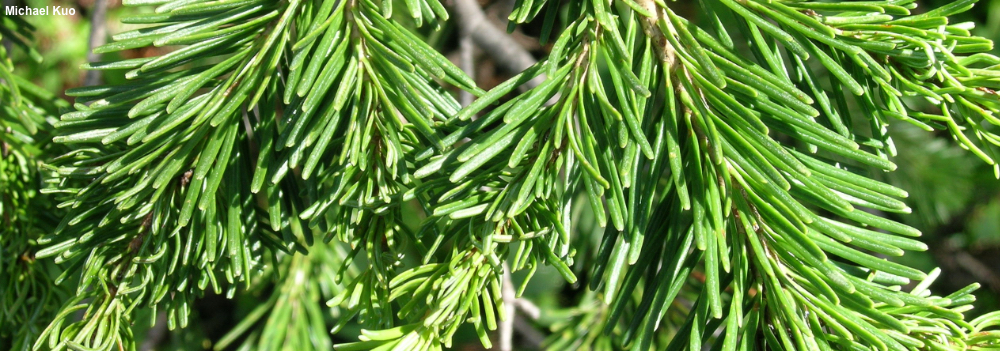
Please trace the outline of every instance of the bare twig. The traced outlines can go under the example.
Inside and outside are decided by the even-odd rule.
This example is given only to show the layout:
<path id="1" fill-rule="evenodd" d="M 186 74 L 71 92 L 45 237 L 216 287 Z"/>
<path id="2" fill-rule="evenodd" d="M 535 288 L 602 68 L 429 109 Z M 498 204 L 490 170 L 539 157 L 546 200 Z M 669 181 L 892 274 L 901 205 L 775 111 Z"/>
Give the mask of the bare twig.
<path id="1" fill-rule="evenodd" d="M 520 337 L 522 349 L 535 350 L 541 349 L 545 339 L 546 335 L 540 331 L 533 325 L 523 319 L 516 319 L 514 325 L 514 329 Z"/>
<path id="2" fill-rule="evenodd" d="M 463 34 L 471 37 L 474 43 L 490 56 L 501 67 L 511 73 L 520 73 L 537 62 L 531 54 L 521 46 L 503 30 L 494 26 L 486 17 L 476 0 L 453 0 L 453 12 L 456 16 Z M 542 75 L 526 83 L 526 87 L 530 89 L 540 84 L 546 79 Z"/>
<path id="3" fill-rule="evenodd" d="M 460 35 L 459 44 L 460 55 L 459 58 L 459 64 L 464 73 L 475 81 L 474 48 L 474 44 L 472 39 L 468 32 L 463 30 Z M 465 107 L 469 105 L 473 102 L 474 97 L 472 93 L 462 90 L 459 95 L 459 99 L 462 106 Z"/>
<path id="4" fill-rule="evenodd" d="M 534 320 L 538 319 L 541 315 L 541 311 L 539 307 L 529 300 L 524 298 L 519 298 L 515 300 L 515 304 L 518 310 L 527 316 Z"/>
<path id="5" fill-rule="evenodd" d="M 985 283 L 988 287 L 994 291 L 1000 291 L 1000 277 L 995 273 L 993 268 L 982 262 L 964 250 L 955 249 L 955 256 L 954 258 L 957 264 L 975 277 L 979 281 Z"/>
<path id="6" fill-rule="evenodd" d="M 944 272 L 949 273 L 943 275 L 947 285 L 950 285 L 950 289 L 957 289 L 969 284 L 969 280 L 976 281 L 981 283 L 994 292 L 1000 292 L 1000 275 L 996 274 L 994 268 L 989 264 L 974 256 L 964 248 L 959 246 L 947 239 L 942 239 L 929 246 L 931 251 L 935 256 Z M 962 273 L 966 273 L 969 277 L 962 277 Z"/>
<path id="7" fill-rule="evenodd" d="M 540 308 L 526 298 L 516 298 L 516 290 L 512 280 L 508 265 L 504 262 L 501 291 L 506 319 L 502 321 L 498 327 L 500 351 L 508 351 L 513 350 L 513 342 L 515 331 L 519 335 L 522 343 L 520 348 L 535 349 L 540 348 L 545 338 L 544 334 L 523 318 L 517 318 L 517 311 L 532 320 L 538 319 L 541 313 Z"/>
<path id="8" fill-rule="evenodd" d="M 166 313 L 164 311 L 160 311 L 157 315 L 155 323 L 148 331 L 146 336 L 139 348 L 140 351 L 151 351 L 155 350 L 167 335 L 167 328 L 168 322 Z"/>
<path id="9" fill-rule="evenodd" d="M 516 316 L 516 312 L 515 305 L 517 300 L 515 296 L 516 292 L 513 285 L 508 265 L 504 262 L 503 267 L 502 296 L 506 319 L 502 321 L 499 326 L 499 345 L 499 351 L 511 351 L 513 344 L 514 327 Z"/>
<path id="10" fill-rule="evenodd" d="M 88 44 L 88 54 L 87 58 L 88 62 L 97 62 L 101 60 L 101 55 L 93 52 L 94 49 L 106 43 L 106 22 L 107 0 L 95 0 L 91 15 L 91 27 L 90 36 Z M 87 71 L 84 82 L 84 86 L 92 86 L 101 84 L 101 71 L 90 70 L 92 71 Z"/>
<path id="11" fill-rule="evenodd" d="M 639 0 L 638 4 L 654 15 L 650 17 L 640 16 L 643 29 L 645 33 L 651 40 L 656 51 L 660 54 L 660 58 L 666 67 L 674 67 L 675 55 L 673 48 L 658 25 L 659 21 L 664 20 L 669 24 L 670 22 L 665 10 L 659 7 L 654 0 Z"/>

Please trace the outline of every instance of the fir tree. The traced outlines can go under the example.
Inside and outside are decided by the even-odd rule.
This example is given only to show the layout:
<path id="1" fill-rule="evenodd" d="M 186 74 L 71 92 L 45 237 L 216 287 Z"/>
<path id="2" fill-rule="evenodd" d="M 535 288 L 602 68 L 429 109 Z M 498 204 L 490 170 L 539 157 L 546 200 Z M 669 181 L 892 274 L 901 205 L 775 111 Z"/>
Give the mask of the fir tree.
<path id="1" fill-rule="evenodd" d="M 512 307 L 538 269 L 552 266 L 566 282 L 580 286 L 545 345 L 550 349 L 717 350 L 984 350 L 1000 347 L 998 312 L 966 321 L 977 284 L 943 297 L 927 290 L 940 271 L 926 273 L 884 258 L 927 249 L 916 230 L 893 220 L 888 214 L 907 214 L 906 191 L 879 181 L 877 172 L 895 171 L 891 126 L 904 122 L 947 135 L 995 169 L 1000 143 L 1000 58 L 989 54 L 992 42 L 970 34 L 971 23 L 950 23 L 949 16 L 971 9 L 975 0 L 962 0 L 920 13 L 913 0 L 808 2 L 792 0 L 703 0 L 689 3 L 697 13 L 679 14 L 674 3 L 657 0 L 516 1 L 509 24 L 541 23 L 541 39 L 552 44 L 547 57 L 486 92 L 419 34 L 456 25 L 441 0 L 125 0 L 124 4 L 156 9 L 121 20 L 143 28 L 119 33 L 94 52 L 107 53 L 148 46 L 177 48 L 159 56 L 89 63 L 86 68 L 125 76 L 126 83 L 70 89 L 75 106 L 56 121 L 22 95 L 28 86 L 12 76 L 10 62 L 0 65 L 3 139 L 16 156 L 2 159 L 5 228 L 2 237 L 4 324 L 25 326 L 6 335 L 19 349 L 130 350 L 137 348 L 133 327 L 150 323 L 136 318 L 165 312 L 170 330 L 192 329 L 192 304 L 208 291 L 228 296 L 265 296 L 214 348 L 220 350 L 237 344 L 245 350 L 432 350 L 450 347 L 458 329 L 469 323 L 485 347 L 492 346 L 491 332 L 514 318 Z M 57 206 L 33 213 L 31 179 L 43 175 Z M 29 137 L 54 125 L 61 154 L 48 154 Z M 359 341 L 335 345 L 330 337 L 349 325 L 363 327 Z M 4 16 L 3 36 L 28 28 L 22 21 Z M 522 285 L 513 287 L 509 274 L 528 271 Z M 45 215 L 61 217 L 55 228 L 45 228 Z M 477 98 L 463 107 L 455 97 L 467 93 Z M 34 162 L 50 160 L 40 171 Z"/>
<path id="2" fill-rule="evenodd" d="M 42 161 L 66 152 L 66 148 L 51 143 L 53 125 L 57 120 L 58 112 L 70 105 L 50 93 L 15 74 L 13 61 L 8 57 L 8 48 L 20 51 L 32 60 L 41 61 L 41 55 L 31 47 L 33 27 L 20 17 L 0 17 L 0 40 L 6 45 L 0 46 L 0 348 L 15 350 L 28 350 L 64 300 L 69 297 L 68 292 L 54 285 L 53 274 L 59 270 L 50 260 L 38 260 L 34 257 L 36 240 L 46 233 L 51 233 L 62 214 L 49 199 L 39 193 L 42 175 L 53 173 L 42 168 Z"/>

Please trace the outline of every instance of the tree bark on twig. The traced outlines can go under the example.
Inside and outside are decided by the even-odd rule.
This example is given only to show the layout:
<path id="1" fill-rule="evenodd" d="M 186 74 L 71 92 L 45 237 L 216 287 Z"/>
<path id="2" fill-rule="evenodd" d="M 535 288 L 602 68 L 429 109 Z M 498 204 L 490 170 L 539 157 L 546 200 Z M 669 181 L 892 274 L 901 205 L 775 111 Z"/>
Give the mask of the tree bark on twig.
<path id="1" fill-rule="evenodd" d="M 499 345 L 499 351 L 513 351 L 513 346 L 514 327 L 516 316 L 516 311 L 515 306 L 517 298 L 515 297 L 516 293 L 511 277 L 508 265 L 504 262 L 503 267 L 502 296 L 503 306 L 505 313 L 506 319 L 502 321 L 499 326 Z"/>
<path id="2" fill-rule="evenodd" d="M 157 315 L 155 324 L 148 331 L 145 338 L 141 344 L 139 350 L 142 351 L 155 351 L 167 336 L 167 329 L 168 321 L 166 313 L 164 311 L 160 311 Z"/>
<path id="3" fill-rule="evenodd" d="M 520 348 L 539 349 L 545 338 L 544 334 L 523 318 L 517 318 L 518 311 L 532 320 L 538 319 L 541 313 L 540 309 L 529 300 L 516 297 L 516 289 L 511 276 L 509 266 L 504 262 L 501 292 L 506 319 L 498 325 L 499 341 L 499 351 L 514 351 L 514 335 L 516 331 L 521 338 L 522 344 Z"/>
<path id="4" fill-rule="evenodd" d="M 459 58 L 459 65 L 465 74 L 475 81 L 474 43 L 468 32 L 462 31 L 459 41 L 459 49 L 460 53 Z M 468 106 L 473 102 L 474 98 L 473 94 L 467 91 L 461 90 L 459 96 L 460 103 L 464 107 Z"/>
<path id="5" fill-rule="evenodd" d="M 534 65 L 537 61 L 534 57 L 503 30 L 493 25 L 486 17 L 478 2 L 474 0 L 454 0 L 452 7 L 462 33 L 471 37 L 473 42 L 487 54 L 502 68 L 512 74 L 517 74 Z M 546 80 L 544 76 L 538 76 L 524 85 L 529 89 L 537 86 Z"/>
<path id="6" fill-rule="evenodd" d="M 106 29 L 107 0 L 95 0 L 91 15 L 91 26 L 90 35 L 88 43 L 88 52 L 87 61 L 93 63 L 101 60 L 101 55 L 93 52 L 94 49 L 106 43 L 106 38 L 107 34 Z M 84 81 L 84 86 L 92 86 L 101 84 L 101 71 L 91 70 L 86 73 Z"/>

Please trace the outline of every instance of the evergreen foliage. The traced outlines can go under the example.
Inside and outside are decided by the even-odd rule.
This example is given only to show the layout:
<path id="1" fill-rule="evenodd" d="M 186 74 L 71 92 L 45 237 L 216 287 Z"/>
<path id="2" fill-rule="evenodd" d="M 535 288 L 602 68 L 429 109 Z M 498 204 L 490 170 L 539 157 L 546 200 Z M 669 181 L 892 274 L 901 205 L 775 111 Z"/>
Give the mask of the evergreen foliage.
<path id="1" fill-rule="evenodd" d="M 542 23 L 542 39 L 553 43 L 547 58 L 487 92 L 420 37 L 411 26 L 438 28 L 450 25 L 446 4 L 438 0 L 127 0 L 123 3 L 155 10 L 121 19 L 142 28 L 119 33 L 94 52 L 108 53 L 149 46 L 177 48 L 161 56 L 90 63 L 85 68 L 125 75 L 126 83 L 70 89 L 74 109 L 51 121 L 61 103 L 10 73 L 13 67 L 1 51 L 0 120 L 4 145 L 0 294 L 4 325 L 23 325 L 11 334 L 13 349 L 134 350 L 139 311 L 165 311 L 171 331 L 189 327 L 193 302 L 207 292 L 267 297 L 213 347 L 252 350 L 433 350 L 450 347 L 458 328 L 470 323 L 486 348 L 500 321 L 508 318 L 503 295 L 505 273 L 527 271 L 519 296 L 540 267 L 553 267 L 567 281 L 589 289 L 575 297 L 546 345 L 550 349 L 717 350 L 983 350 L 1000 348 L 999 313 L 966 321 L 977 284 L 944 297 L 927 290 L 940 271 L 926 273 L 884 258 L 927 249 L 916 230 L 884 215 L 909 213 L 906 191 L 876 180 L 873 172 L 896 171 L 890 127 L 901 122 L 946 134 L 999 172 L 1000 147 L 1000 58 L 989 54 L 992 42 L 970 34 L 971 24 L 949 22 L 949 16 L 972 9 L 975 0 L 960 0 L 920 14 L 912 0 L 819 2 L 790 0 L 700 0 L 696 17 L 686 18 L 662 0 L 517 1 L 509 24 Z M 26 48 L 27 24 L 4 16 L 0 33 Z M 328 335 L 357 322 L 363 329 L 359 341 L 335 345 Z M 50 207 L 31 188 L 46 173 L 45 189 L 59 204 Z M 454 89 L 479 97 L 465 108 L 454 99 Z M 57 146 L 42 141 L 51 124 Z"/>
<path id="2" fill-rule="evenodd" d="M 42 175 L 50 172 L 41 168 L 41 161 L 66 152 L 66 148 L 51 143 L 52 124 L 56 122 L 59 110 L 70 105 L 56 98 L 54 94 L 36 86 L 14 73 L 13 61 L 8 57 L 7 47 L 3 45 L 0 49 L 0 144 L 0 327 L 0 347 L 7 347 L 11 350 L 26 350 L 30 347 L 68 294 L 53 284 L 53 274 L 59 271 L 52 262 L 35 258 L 35 241 L 45 233 L 51 233 L 61 214 L 49 200 L 39 195 Z M 7 39 L 12 48 L 26 52 L 32 59 L 41 60 L 41 56 L 30 46 L 32 26 L 17 17 L 1 17 L 0 22 L 0 40 Z"/>

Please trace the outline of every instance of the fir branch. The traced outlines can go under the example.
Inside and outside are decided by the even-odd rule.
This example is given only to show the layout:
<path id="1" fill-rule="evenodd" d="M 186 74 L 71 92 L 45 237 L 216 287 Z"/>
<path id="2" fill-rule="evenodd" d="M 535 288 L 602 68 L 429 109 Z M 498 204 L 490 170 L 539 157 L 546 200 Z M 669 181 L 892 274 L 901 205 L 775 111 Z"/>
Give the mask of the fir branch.
<path id="1" fill-rule="evenodd" d="M 54 316 L 59 304 L 68 297 L 68 292 L 54 284 L 52 274 L 57 268 L 50 262 L 37 259 L 36 254 L 39 248 L 36 242 L 42 234 L 53 229 L 51 224 L 61 213 L 48 198 L 39 193 L 42 186 L 42 179 L 52 177 L 52 172 L 44 167 L 43 160 L 66 151 L 62 146 L 52 144 L 52 122 L 60 110 L 68 107 L 67 103 L 18 75 L 11 49 L 16 49 L 30 58 L 41 60 L 40 56 L 32 47 L 34 27 L 16 15 L 0 18 L 0 40 L 5 44 L 0 49 L 0 161 L 0 325 L 6 326 L 0 333 L 0 346 L 15 350 L 27 350 L 50 319 Z"/>
<path id="2" fill-rule="evenodd" d="M 906 191 L 876 180 L 858 168 L 893 172 L 895 148 L 887 130 L 900 121 L 944 131 L 988 164 L 995 166 L 998 61 L 988 40 L 972 36 L 967 25 L 949 23 L 949 16 L 969 9 L 975 1 L 964 0 L 914 16 L 912 1 L 828 2 L 735 0 L 698 0 L 702 20 L 695 22 L 657 0 L 520 1 L 509 16 L 511 26 L 539 19 L 544 39 L 555 38 L 548 58 L 529 66 L 519 52 L 520 73 L 486 93 L 402 21 L 439 29 L 450 18 L 439 0 L 408 0 L 397 10 L 391 1 L 134 1 L 125 4 L 155 7 L 155 12 L 124 19 L 147 27 L 118 34 L 95 53 L 150 46 L 179 46 L 163 56 L 86 64 L 89 69 L 124 71 L 125 84 L 73 89 L 77 110 L 61 116 L 55 140 L 74 149 L 53 161 L 60 178 L 46 191 L 60 195 L 67 212 L 59 226 L 41 239 L 37 257 L 64 265 L 63 275 L 52 282 L 74 284 L 75 292 L 36 340 L 35 348 L 135 349 L 130 327 L 138 309 L 166 310 L 171 330 L 188 325 L 191 303 L 210 287 L 219 294 L 261 293 L 275 281 L 272 294 L 216 346 L 220 349 L 241 340 L 245 348 L 329 348 L 323 311 L 335 313 L 335 332 L 354 321 L 363 327 L 359 341 L 332 346 L 339 350 L 434 350 L 452 346 L 459 326 L 470 323 L 484 346 L 491 347 L 490 332 L 513 316 L 511 290 L 502 277 L 507 270 L 528 272 L 519 297 L 538 268 L 551 265 L 567 283 L 589 287 L 566 313 L 568 323 L 553 323 L 548 348 L 712 349 L 891 350 L 990 348 L 997 344 L 996 313 L 965 322 L 977 284 L 942 298 L 926 290 L 939 272 L 928 274 L 881 257 L 927 250 L 916 229 L 875 213 L 908 213 Z M 455 2 L 462 28 L 483 28 L 482 14 L 471 1 Z M 467 106 L 458 105 L 448 85 L 479 97 Z M 0 92 L 22 107 L 18 85 L 6 84 Z M 472 30 L 479 43 L 503 41 L 489 30 Z M 592 221 L 593 233 L 579 229 Z"/>

